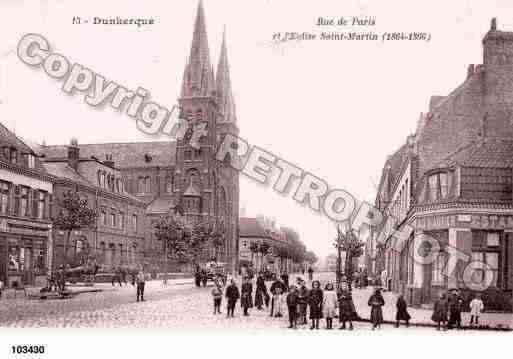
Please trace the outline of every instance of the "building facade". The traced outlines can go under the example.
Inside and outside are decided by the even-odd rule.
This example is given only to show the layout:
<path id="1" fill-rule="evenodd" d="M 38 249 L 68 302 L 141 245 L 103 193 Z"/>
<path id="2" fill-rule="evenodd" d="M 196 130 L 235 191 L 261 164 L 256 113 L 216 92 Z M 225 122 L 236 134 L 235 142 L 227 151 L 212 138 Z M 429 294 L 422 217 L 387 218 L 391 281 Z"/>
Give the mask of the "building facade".
<path id="1" fill-rule="evenodd" d="M 369 244 L 371 269 L 376 275 L 385 270 L 387 274 L 386 286 L 395 291 L 402 292 L 412 304 L 430 303 L 442 291 L 456 287 L 464 292 L 478 291 L 480 284 L 509 297 L 513 286 L 513 140 L 513 33 L 498 31 L 495 19 L 483 40 L 483 64 L 468 66 L 466 80 L 447 96 L 433 96 L 430 101 L 428 114 L 421 114 L 415 134 L 408 137 L 405 144 L 388 158 L 383 169 L 375 205 L 385 217 L 385 224 L 373 234 L 373 243 Z M 417 254 L 426 241 L 426 236 L 435 240 L 440 249 L 430 261 L 418 260 Z"/>
<path id="2" fill-rule="evenodd" d="M 0 280 L 8 287 L 12 287 L 28 285 L 45 285 L 47 276 L 52 265 L 52 227 L 50 219 L 50 203 L 53 190 L 53 178 L 46 173 L 39 159 L 31 148 L 0 123 L 0 270 Z"/>
<path id="3" fill-rule="evenodd" d="M 54 258 L 53 269 L 65 263 L 73 266 L 83 264 L 88 261 L 93 261 L 101 265 L 107 270 L 117 265 L 132 266 L 143 264 L 142 257 L 145 235 L 144 221 L 146 205 L 142 200 L 136 198 L 127 192 L 124 186 L 120 170 L 115 167 L 115 163 L 109 158 L 103 162 L 91 156 L 84 157 L 76 140 L 72 140 L 66 151 L 66 155 L 61 157 L 56 153 L 45 148 L 41 150 L 46 151 L 43 164 L 46 172 L 54 176 L 54 198 L 51 213 L 52 217 L 56 217 L 61 209 L 59 202 L 67 191 L 78 192 L 81 198 L 87 200 L 88 204 L 98 215 L 97 221 L 92 227 L 71 233 L 70 241 L 66 243 L 67 235 L 64 231 L 54 230 L 53 243 Z"/>

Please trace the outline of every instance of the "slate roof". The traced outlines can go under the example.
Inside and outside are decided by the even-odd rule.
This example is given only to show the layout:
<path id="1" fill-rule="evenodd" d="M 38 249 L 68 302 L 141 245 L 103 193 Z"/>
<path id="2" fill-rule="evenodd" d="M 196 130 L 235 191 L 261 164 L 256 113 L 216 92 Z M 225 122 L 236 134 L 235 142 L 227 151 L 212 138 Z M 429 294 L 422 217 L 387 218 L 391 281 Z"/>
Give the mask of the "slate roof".
<path id="1" fill-rule="evenodd" d="M 149 214 L 162 214 L 169 213 L 170 209 L 175 207 L 176 205 L 176 201 L 174 197 L 170 196 L 166 196 L 164 197 L 160 197 L 156 198 L 150 203 L 146 209 L 146 213 Z"/>
<path id="2" fill-rule="evenodd" d="M 11 131 L 5 127 L 1 122 L 0 124 L 0 147 L 7 146 L 16 148 L 18 152 L 25 153 L 29 153 L 34 155 L 38 155 L 24 140 L 17 136 Z M 46 171 L 37 157 L 35 159 L 35 170 L 42 173 Z M 19 163 L 15 166 L 25 167 Z"/>
<path id="3" fill-rule="evenodd" d="M 485 140 L 475 141 L 462 147 L 437 164 L 435 167 L 450 167 L 457 165 L 468 167 L 493 168 L 513 168 L 513 140 L 499 139 L 483 139 Z"/>
<path id="4" fill-rule="evenodd" d="M 160 141 L 156 142 L 141 142 L 119 143 L 87 144 L 79 144 L 81 158 L 89 158 L 93 156 L 102 161 L 105 160 L 106 154 L 112 155 L 112 159 L 117 169 L 118 168 L 149 167 L 159 166 L 163 167 L 175 165 L 176 142 L 166 141 Z M 67 145 L 55 145 L 53 146 L 41 146 L 44 153 L 47 158 L 63 158 L 67 157 Z"/>

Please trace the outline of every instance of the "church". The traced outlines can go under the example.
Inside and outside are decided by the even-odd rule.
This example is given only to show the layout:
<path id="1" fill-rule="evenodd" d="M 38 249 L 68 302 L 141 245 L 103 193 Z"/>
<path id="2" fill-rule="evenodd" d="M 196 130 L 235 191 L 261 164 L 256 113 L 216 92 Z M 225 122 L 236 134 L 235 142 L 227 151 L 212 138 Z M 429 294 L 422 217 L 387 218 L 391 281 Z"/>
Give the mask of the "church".
<path id="1" fill-rule="evenodd" d="M 199 2 L 193 32 L 191 50 L 186 62 L 179 101 L 182 117 L 188 119 L 190 125 L 206 124 L 207 135 L 201 138 L 199 148 L 191 147 L 186 137 L 175 141 L 87 144 L 79 144 L 76 140 L 69 146 L 41 146 L 47 172 L 57 177 L 78 177 L 99 188 L 126 195 L 123 203 L 128 201 L 135 211 L 142 205 L 143 211 L 141 244 L 137 245 L 139 255 L 148 263 L 159 263 L 163 258 L 163 245 L 153 238 L 152 220 L 174 212 L 179 206 L 187 220 L 197 222 L 211 219 L 224 233 L 224 242 L 217 259 L 228 264 L 231 269 L 235 268 L 238 255 L 239 181 L 238 171 L 214 159 L 217 148 L 226 134 L 239 135 L 237 120 L 232 92 L 226 41 L 224 34 L 216 73 L 211 61 L 203 5 Z M 103 240 L 95 241 L 115 251 L 122 247 L 123 237 L 106 236 Z M 69 166 L 71 153 L 74 157 L 73 162 L 90 161 L 103 165 L 94 166 L 95 171 L 91 171 L 91 166 Z M 128 221 L 130 217 L 115 203 L 104 211 L 125 214 L 119 220 Z M 59 169 L 58 162 L 66 167 L 66 171 Z M 180 266 L 175 266 L 174 270 L 181 270 Z"/>

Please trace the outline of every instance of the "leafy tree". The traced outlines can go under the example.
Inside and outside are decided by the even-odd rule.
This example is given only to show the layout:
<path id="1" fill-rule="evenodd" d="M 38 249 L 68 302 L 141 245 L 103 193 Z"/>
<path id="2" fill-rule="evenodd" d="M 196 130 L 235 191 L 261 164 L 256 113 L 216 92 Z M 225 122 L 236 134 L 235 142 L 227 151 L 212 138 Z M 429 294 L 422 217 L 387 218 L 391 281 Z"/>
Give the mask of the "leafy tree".
<path id="1" fill-rule="evenodd" d="M 66 237 L 64 245 L 64 254 L 63 263 L 65 272 L 68 264 L 68 248 L 72 232 L 75 231 L 88 229 L 94 226 L 97 218 L 97 214 L 95 210 L 89 207 L 87 199 L 82 199 L 77 191 L 70 191 L 65 192 L 62 198 L 56 202 L 59 209 L 59 211 L 56 217 L 52 218 L 53 225 L 54 229 L 66 232 Z"/>
<path id="2" fill-rule="evenodd" d="M 172 259 L 179 260 L 183 259 L 187 256 L 188 246 L 187 239 L 190 229 L 184 222 L 180 221 L 174 216 L 163 216 L 153 223 L 155 238 L 163 243 L 164 251 L 164 256 L 165 270 L 167 271 L 167 267 L 168 259 Z"/>

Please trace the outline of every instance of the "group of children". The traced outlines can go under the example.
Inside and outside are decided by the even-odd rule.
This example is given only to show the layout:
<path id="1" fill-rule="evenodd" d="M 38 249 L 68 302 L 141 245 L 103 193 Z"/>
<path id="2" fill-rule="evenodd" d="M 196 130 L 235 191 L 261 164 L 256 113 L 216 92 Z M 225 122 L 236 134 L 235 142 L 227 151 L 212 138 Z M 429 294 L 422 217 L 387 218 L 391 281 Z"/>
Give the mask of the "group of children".
<path id="1" fill-rule="evenodd" d="M 269 296 L 263 276 L 258 276 L 256 283 L 255 299 L 254 303 L 258 310 L 263 310 L 263 306 L 270 307 L 270 317 L 283 317 L 286 305 L 288 314 L 289 328 L 295 328 L 299 326 L 308 324 L 307 317 L 307 308 L 311 322 L 310 329 L 319 329 L 320 319 L 324 318 L 326 323 L 326 329 L 333 329 L 333 320 L 337 315 L 341 324 L 340 329 L 354 330 L 353 322 L 359 318 L 354 305 L 351 292 L 343 281 L 339 289 L 335 290 L 333 283 L 328 282 L 322 290 L 321 285 L 317 280 L 312 281 L 311 289 L 306 288 L 306 282 L 301 278 L 297 278 L 297 285 L 289 285 L 281 279 L 277 279 L 271 284 Z M 461 313 L 463 301 L 458 292 L 452 291 L 448 296 L 443 295 L 436 301 L 432 318 L 440 331 L 441 325 L 447 328 L 457 327 L 461 329 Z M 236 304 L 240 298 L 244 316 L 249 316 L 249 308 L 253 308 L 253 286 L 250 278 L 243 278 L 240 292 L 233 278 L 226 289 L 225 296 L 227 300 L 227 317 L 233 317 Z M 383 321 L 383 309 L 385 302 L 380 287 L 376 289 L 367 302 L 371 309 L 370 319 L 373 329 L 379 329 Z M 398 327 L 402 321 L 408 328 L 411 318 L 406 301 L 400 294 L 396 302 L 395 326 Z M 477 325 L 479 321 L 479 316 L 485 308 L 479 294 L 470 303 L 471 316 L 470 325 Z M 214 303 L 214 314 L 221 314 L 220 308 L 223 296 L 223 290 L 220 283 L 217 283 L 212 292 Z"/>

